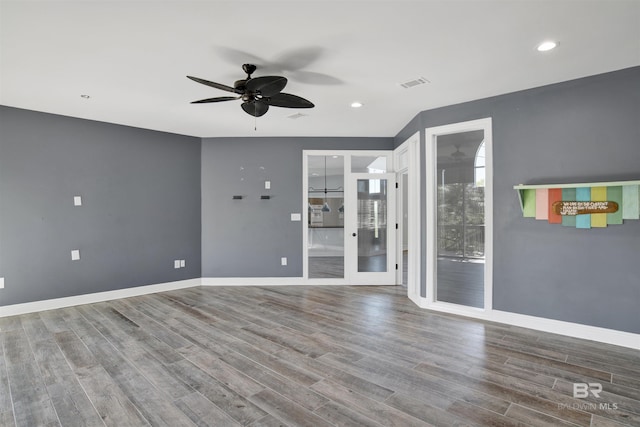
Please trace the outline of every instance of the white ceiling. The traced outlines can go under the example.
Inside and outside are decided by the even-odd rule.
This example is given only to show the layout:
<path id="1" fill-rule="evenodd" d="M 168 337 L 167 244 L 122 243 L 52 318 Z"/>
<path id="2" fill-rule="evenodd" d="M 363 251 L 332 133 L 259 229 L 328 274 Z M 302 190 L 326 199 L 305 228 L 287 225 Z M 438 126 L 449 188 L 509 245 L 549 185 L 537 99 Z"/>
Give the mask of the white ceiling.
<path id="1" fill-rule="evenodd" d="M 326 0 L 266 1 L 116 1 L 0 0 L 0 104 L 16 107 L 200 137 L 249 136 L 395 136 L 419 111 L 586 76 L 640 65 L 640 0 L 467 1 L 336 1 Z M 195 83 L 184 76 L 191 75 L 229 85 L 244 76 L 240 64 L 251 61 L 260 67 L 253 77 L 270 73 L 290 78 L 285 91 L 314 101 L 316 108 L 299 110 L 272 107 L 267 114 L 256 120 L 241 110 L 240 101 L 192 105 L 193 100 L 230 94 Z M 536 45 L 547 38 L 559 41 L 559 47 L 547 53 L 536 52 Z M 431 83 L 405 90 L 399 84 L 422 76 Z M 359 109 L 349 107 L 356 99 L 365 105 Z M 307 115 L 296 120 L 286 117 L 299 112 Z"/>

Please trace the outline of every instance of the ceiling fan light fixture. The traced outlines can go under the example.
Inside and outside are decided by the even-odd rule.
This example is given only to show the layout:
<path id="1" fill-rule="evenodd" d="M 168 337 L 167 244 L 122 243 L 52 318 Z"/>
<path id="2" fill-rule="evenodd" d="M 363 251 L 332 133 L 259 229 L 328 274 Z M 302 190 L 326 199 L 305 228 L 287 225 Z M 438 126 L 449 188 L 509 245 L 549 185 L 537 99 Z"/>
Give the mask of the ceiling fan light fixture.
<path id="1" fill-rule="evenodd" d="M 537 50 L 540 52 L 544 52 L 549 51 L 557 47 L 557 42 L 549 40 L 548 40 L 541 43 L 537 46 Z"/>

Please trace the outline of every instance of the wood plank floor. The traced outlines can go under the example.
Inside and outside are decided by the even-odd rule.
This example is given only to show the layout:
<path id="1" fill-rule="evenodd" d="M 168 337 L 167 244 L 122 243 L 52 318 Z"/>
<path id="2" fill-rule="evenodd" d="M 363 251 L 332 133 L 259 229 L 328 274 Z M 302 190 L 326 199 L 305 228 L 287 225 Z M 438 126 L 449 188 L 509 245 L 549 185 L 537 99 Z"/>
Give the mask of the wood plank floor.
<path id="1" fill-rule="evenodd" d="M 0 426 L 9 426 L 265 426 L 462 426 L 466 425 L 640 426 L 640 351 L 495 324 L 426 312 L 408 300 L 403 287 L 281 287 L 209 287 L 188 289 L 0 319 Z M 599 397 L 573 398 L 573 383 L 602 384 Z"/>

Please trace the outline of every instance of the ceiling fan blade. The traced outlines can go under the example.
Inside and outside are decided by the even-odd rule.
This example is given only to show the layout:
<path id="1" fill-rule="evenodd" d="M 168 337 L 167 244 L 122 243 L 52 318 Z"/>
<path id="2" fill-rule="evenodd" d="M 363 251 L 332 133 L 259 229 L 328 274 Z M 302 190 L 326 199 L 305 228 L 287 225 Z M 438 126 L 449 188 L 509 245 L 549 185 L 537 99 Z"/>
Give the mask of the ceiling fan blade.
<path id="1" fill-rule="evenodd" d="M 217 97 L 205 99 L 200 100 L 191 102 L 191 104 L 208 103 L 227 101 L 239 99 L 239 97 L 236 97 L 226 96 L 224 97 Z"/>
<path id="2" fill-rule="evenodd" d="M 219 46 L 215 48 L 218 54 L 227 62 L 235 65 L 239 64 L 250 63 L 258 66 L 259 69 L 264 72 L 266 70 L 267 62 L 262 58 L 250 53 L 236 49 L 231 48 L 227 47 Z"/>
<path id="3" fill-rule="evenodd" d="M 285 77 L 277 76 L 264 76 L 250 79 L 246 84 L 246 90 L 253 92 L 259 92 L 262 96 L 269 97 L 278 94 L 282 90 L 283 90 L 287 83 L 287 79 Z"/>
<path id="4" fill-rule="evenodd" d="M 211 87 L 230 92 L 237 93 L 241 93 L 243 92 L 239 91 L 232 87 L 218 83 L 206 80 L 191 76 L 186 76 L 190 79 L 194 81 Z"/>
<path id="5" fill-rule="evenodd" d="M 290 78 L 296 81 L 308 84 L 323 85 L 340 85 L 345 83 L 343 81 L 335 77 L 326 74 L 300 70 L 291 73 Z"/>
<path id="6" fill-rule="evenodd" d="M 269 105 L 278 107 L 293 108 L 313 108 L 314 104 L 307 100 L 301 97 L 295 95 L 284 93 L 279 93 L 270 97 L 269 97 L 267 101 Z"/>
<path id="7" fill-rule="evenodd" d="M 300 70 L 309 66 L 314 62 L 316 62 L 323 54 L 324 49 L 318 46 L 310 46 L 308 47 L 304 47 L 288 50 L 279 55 L 274 64 L 279 66 L 282 70 L 295 71 Z"/>
<path id="8" fill-rule="evenodd" d="M 260 100 L 252 100 L 254 101 L 243 102 L 241 106 L 244 111 L 248 114 L 255 117 L 259 117 L 265 114 L 269 110 L 269 106 L 266 101 Z"/>

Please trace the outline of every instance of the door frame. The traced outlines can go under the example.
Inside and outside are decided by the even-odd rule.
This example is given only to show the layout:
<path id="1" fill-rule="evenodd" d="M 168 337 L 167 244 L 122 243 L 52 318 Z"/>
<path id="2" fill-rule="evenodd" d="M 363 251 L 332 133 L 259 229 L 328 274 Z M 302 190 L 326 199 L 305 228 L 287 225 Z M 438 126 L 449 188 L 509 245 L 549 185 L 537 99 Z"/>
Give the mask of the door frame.
<path id="1" fill-rule="evenodd" d="M 333 156 L 331 155 L 343 156 L 344 160 L 344 168 L 343 172 L 345 192 L 344 197 L 346 204 L 348 197 L 352 197 L 355 201 L 356 194 L 351 195 L 348 183 L 350 181 L 351 169 L 351 156 L 385 156 L 387 159 L 387 173 L 394 173 L 393 151 L 389 150 L 303 150 L 302 155 L 302 205 L 301 207 L 302 219 L 303 271 L 303 280 L 305 284 L 314 285 L 344 285 L 357 284 L 350 281 L 346 257 L 348 248 L 351 243 L 351 233 L 347 233 L 347 225 L 345 217 L 344 246 L 345 250 L 344 278 L 309 278 L 308 246 L 309 240 L 309 217 L 307 196 L 307 191 L 309 183 L 308 156 Z M 396 253 L 395 248 L 391 247 L 390 252 L 390 256 L 395 258 Z M 395 245 L 395 236 L 394 240 L 387 244 Z M 389 208 L 395 211 L 395 206 Z M 377 174 L 371 174 L 373 177 Z"/>
<path id="2" fill-rule="evenodd" d="M 426 195 L 424 207 L 426 223 L 426 308 L 430 308 L 460 314 L 475 315 L 479 312 L 488 312 L 492 311 L 493 295 L 493 168 L 492 119 L 489 117 L 481 119 L 433 127 L 425 129 L 425 181 Z M 455 304 L 436 300 L 436 282 L 437 278 L 436 265 L 437 255 L 436 210 L 431 208 L 437 205 L 436 183 L 437 176 L 436 140 L 438 136 L 470 131 L 483 130 L 485 141 L 485 258 L 484 281 L 484 308 L 479 308 Z"/>
<path id="3" fill-rule="evenodd" d="M 404 243 L 408 247 L 407 273 L 407 296 L 418 305 L 420 304 L 421 268 L 421 222 L 420 171 L 420 133 L 416 132 L 394 150 L 394 168 L 397 174 L 396 181 L 402 186 L 401 175 L 408 174 L 407 183 L 407 212 L 408 216 L 407 227 L 407 242 L 404 242 L 404 225 L 402 220 L 403 208 L 403 196 L 402 191 L 398 191 L 397 204 L 397 221 L 399 225 L 397 233 L 397 253 L 396 258 L 400 265 Z M 396 284 L 402 284 L 402 266 L 399 267 L 396 277 Z"/>

